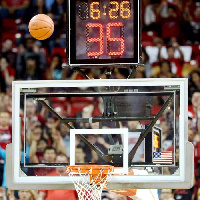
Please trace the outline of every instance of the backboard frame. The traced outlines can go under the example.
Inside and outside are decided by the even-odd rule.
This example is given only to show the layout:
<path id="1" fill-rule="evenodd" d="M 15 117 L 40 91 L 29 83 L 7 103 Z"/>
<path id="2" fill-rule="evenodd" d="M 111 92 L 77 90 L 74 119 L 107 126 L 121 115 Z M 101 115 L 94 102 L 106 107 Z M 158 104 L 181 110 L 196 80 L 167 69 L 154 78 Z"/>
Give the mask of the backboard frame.
<path id="1" fill-rule="evenodd" d="M 12 121 L 13 133 L 12 144 L 7 145 L 6 163 L 7 175 L 7 184 L 9 189 L 73 189 L 74 185 L 68 177 L 51 177 L 47 176 L 37 177 L 26 176 L 20 168 L 20 119 L 19 115 L 20 103 L 20 91 L 30 88 L 33 89 L 43 87 L 90 87 L 91 85 L 95 87 L 105 86 L 158 86 L 169 86 L 169 88 L 175 86 L 180 86 L 180 95 L 181 99 L 180 104 L 180 125 L 180 133 L 185 133 L 180 135 L 180 171 L 179 175 L 173 176 L 162 176 L 164 177 L 156 176 L 145 176 L 137 175 L 138 172 L 135 172 L 135 176 L 112 176 L 108 185 L 108 189 L 143 188 L 190 188 L 193 183 L 194 168 L 193 165 L 194 160 L 193 157 L 193 145 L 188 142 L 188 136 L 187 129 L 188 120 L 187 118 L 188 114 L 187 107 L 188 103 L 187 99 L 188 93 L 188 81 L 184 78 L 179 78 L 175 79 L 141 79 L 119 80 L 121 79 L 113 80 L 86 80 L 74 81 L 70 80 L 60 81 L 14 81 L 13 84 L 12 102 L 13 106 Z M 144 172 L 140 171 L 139 174 Z"/>

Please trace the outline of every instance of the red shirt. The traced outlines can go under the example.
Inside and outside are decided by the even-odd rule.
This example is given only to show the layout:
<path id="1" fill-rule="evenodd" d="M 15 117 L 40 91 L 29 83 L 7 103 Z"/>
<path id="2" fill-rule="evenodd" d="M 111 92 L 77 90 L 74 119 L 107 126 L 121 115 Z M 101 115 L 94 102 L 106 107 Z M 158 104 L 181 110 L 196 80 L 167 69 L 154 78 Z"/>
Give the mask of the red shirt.
<path id="1" fill-rule="evenodd" d="M 45 190 L 47 191 L 43 191 L 41 192 L 45 192 L 47 196 L 46 196 L 45 200 L 56 200 L 54 199 L 63 200 L 67 200 L 65 199 L 74 200 L 78 200 L 77 194 L 76 194 L 75 190 Z"/>
<path id="2" fill-rule="evenodd" d="M 76 192 L 76 190 L 41 190 L 38 192 L 45 192 L 46 194 L 45 200 L 56 200 L 54 199 L 63 200 L 67 200 L 65 199 L 74 200 L 78 200 L 78 196 Z M 59 175 L 54 169 L 54 171 L 48 174 L 48 176 L 59 176 Z M 67 175 L 68 174 L 64 175 L 67 176 Z"/>
<path id="3" fill-rule="evenodd" d="M 4 2 L 5 3 L 10 7 L 14 7 L 21 6 L 24 2 L 28 2 L 31 0 L 2 0 L 2 4 Z"/>
<path id="4" fill-rule="evenodd" d="M 5 129 L 0 128 L 0 146 L 4 149 L 6 149 L 6 145 L 12 142 L 12 129 L 10 125 L 9 128 Z"/>
<path id="5" fill-rule="evenodd" d="M 180 20 L 176 18 L 162 18 L 161 23 L 162 21 L 162 38 L 166 39 L 169 38 L 174 37 L 179 38 L 180 36 Z"/>
<path id="6" fill-rule="evenodd" d="M 38 159 L 39 163 L 43 163 L 42 162 L 44 159 L 44 153 L 42 152 L 36 152 L 36 155 Z"/>
<path id="7" fill-rule="evenodd" d="M 7 68 L 9 75 L 9 76 L 13 76 L 14 78 L 15 74 L 15 69 L 10 66 L 7 67 Z M 4 71 L 3 73 L 2 71 L 2 76 L 5 77 Z"/>
<path id="8" fill-rule="evenodd" d="M 51 167 L 47 167 L 43 168 L 44 167 L 40 167 L 38 168 L 34 168 L 34 175 L 37 176 L 53 176 L 48 174 L 50 174 L 55 171 L 55 168 Z"/>
<path id="9" fill-rule="evenodd" d="M 182 75 L 183 61 L 179 58 L 172 58 L 167 60 L 171 61 L 170 62 L 172 66 L 172 69 L 174 66 L 176 73 L 175 71 L 176 76 L 177 74 L 179 78 L 180 77 L 181 79 Z M 173 73 L 173 68 L 172 71 Z"/>

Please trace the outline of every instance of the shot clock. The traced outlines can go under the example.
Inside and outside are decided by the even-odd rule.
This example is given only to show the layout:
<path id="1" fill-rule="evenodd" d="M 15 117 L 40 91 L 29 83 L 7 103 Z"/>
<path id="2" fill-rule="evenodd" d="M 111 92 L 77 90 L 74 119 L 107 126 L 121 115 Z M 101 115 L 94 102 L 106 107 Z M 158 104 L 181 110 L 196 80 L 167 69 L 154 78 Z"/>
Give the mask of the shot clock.
<path id="1" fill-rule="evenodd" d="M 69 5 L 69 65 L 73 66 L 90 65 L 113 65 L 118 64 L 125 65 L 138 64 L 140 60 L 140 0 L 70 0 Z"/>

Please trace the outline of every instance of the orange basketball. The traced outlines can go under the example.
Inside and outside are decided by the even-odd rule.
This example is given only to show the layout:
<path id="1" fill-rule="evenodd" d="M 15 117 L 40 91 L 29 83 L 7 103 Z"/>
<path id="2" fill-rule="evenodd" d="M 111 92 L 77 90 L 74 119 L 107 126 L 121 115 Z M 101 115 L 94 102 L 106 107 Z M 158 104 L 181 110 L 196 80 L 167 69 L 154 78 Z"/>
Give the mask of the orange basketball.
<path id="1" fill-rule="evenodd" d="M 39 40 L 44 40 L 50 37 L 52 34 L 54 30 L 54 24 L 51 18 L 48 16 L 44 14 L 39 14 L 37 15 L 36 15 L 30 20 L 28 28 L 31 35 L 35 38 Z"/>

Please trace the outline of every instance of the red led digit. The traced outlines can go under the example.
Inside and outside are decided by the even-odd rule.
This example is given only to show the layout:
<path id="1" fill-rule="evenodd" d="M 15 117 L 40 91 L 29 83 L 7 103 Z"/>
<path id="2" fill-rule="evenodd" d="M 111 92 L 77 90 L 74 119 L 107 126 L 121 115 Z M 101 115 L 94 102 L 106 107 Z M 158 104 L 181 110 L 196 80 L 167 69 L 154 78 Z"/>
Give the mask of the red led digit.
<path id="1" fill-rule="evenodd" d="M 125 51 L 124 46 L 124 27 L 122 23 L 121 22 L 118 22 L 114 23 L 108 23 L 106 27 L 107 44 L 107 51 L 109 56 L 119 56 L 123 55 L 124 51 Z M 120 29 L 120 37 L 112 37 L 111 34 L 111 29 L 115 27 L 119 27 Z M 120 43 L 117 48 L 116 51 L 113 51 L 111 47 L 111 44 L 114 42 Z"/>
<path id="2" fill-rule="evenodd" d="M 86 51 L 88 56 L 91 57 L 98 57 L 102 55 L 103 53 L 103 28 L 102 24 L 98 23 L 89 23 L 88 25 L 87 23 L 86 30 Z M 99 51 L 91 51 L 89 50 L 93 48 L 90 47 L 90 43 L 95 43 L 99 43 Z M 93 29 L 99 29 L 98 32 L 98 36 L 100 37 L 90 37 L 91 34 L 92 36 L 92 32 L 97 31 Z M 96 47 L 97 44 L 95 44 Z"/>

